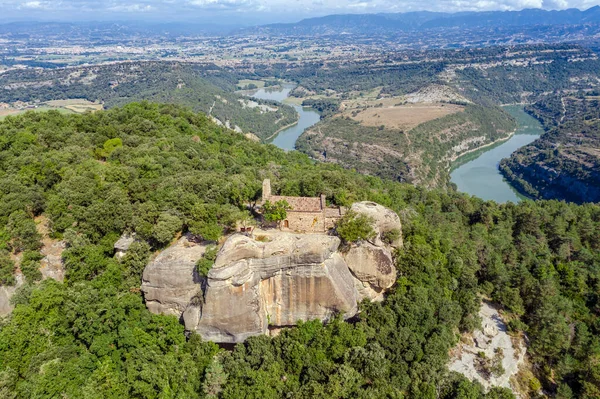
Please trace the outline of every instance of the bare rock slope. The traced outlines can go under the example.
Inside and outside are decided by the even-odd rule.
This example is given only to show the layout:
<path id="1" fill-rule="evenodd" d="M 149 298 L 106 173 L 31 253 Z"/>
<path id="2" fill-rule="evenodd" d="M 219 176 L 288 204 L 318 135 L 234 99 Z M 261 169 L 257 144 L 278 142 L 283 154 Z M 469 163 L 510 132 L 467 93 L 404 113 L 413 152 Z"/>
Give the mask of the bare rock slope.
<path id="1" fill-rule="evenodd" d="M 148 264 L 144 270 L 142 278 L 142 287 L 148 309 L 153 313 L 173 315 L 180 317 L 192 299 L 201 292 L 201 280 L 196 271 L 196 264 L 202 257 L 207 247 L 194 242 L 183 236 L 176 243 L 159 254 Z"/>
<path id="2" fill-rule="evenodd" d="M 166 250 L 146 267 L 142 285 L 148 308 L 153 312 L 182 316 L 187 330 L 198 332 L 204 339 L 224 343 L 240 342 L 251 336 L 266 334 L 272 328 L 294 325 L 300 320 L 328 320 L 336 314 L 343 313 L 346 318 L 356 315 L 358 302 L 364 298 L 377 299 L 396 281 L 396 271 L 392 258 L 392 247 L 379 240 L 373 243 L 358 243 L 342 254 L 338 237 L 321 234 L 299 234 L 276 231 L 259 241 L 241 234 L 231 235 L 220 249 L 213 267 L 202 282 L 195 274 L 195 264 L 203 252 L 198 244 L 190 243 L 183 249 L 180 243 Z M 374 217 L 378 238 L 384 231 L 401 229 L 399 217 L 388 209 L 372 203 L 363 203 Z"/>
<path id="3" fill-rule="evenodd" d="M 484 301 L 478 313 L 482 320 L 482 328 L 474 332 L 472 336 L 460 343 L 453 351 L 449 369 L 462 374 L 471 380 L 480 382 L 487 391 L 496 386 L 515 390 L 511 383 L 513 378 L 524 365 L 525 360 L 526 346 L 522 339 L 512 337 L 508 334 L 506 325 L 496 308 Z"/>

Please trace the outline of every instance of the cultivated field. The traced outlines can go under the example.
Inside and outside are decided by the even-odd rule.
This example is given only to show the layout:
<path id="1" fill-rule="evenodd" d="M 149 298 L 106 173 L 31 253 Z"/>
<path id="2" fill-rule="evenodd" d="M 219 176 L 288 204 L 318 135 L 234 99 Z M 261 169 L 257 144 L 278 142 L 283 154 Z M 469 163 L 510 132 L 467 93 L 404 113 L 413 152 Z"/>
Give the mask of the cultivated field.
<path id="1" fill-rule="evenodd" d="M 46 104 L 52 107 L 63 108 L 72 111 L 76 113 L 83 113 L 89 111 L 93 112 L 104 109 L 102 104 L 81 99 L 68 99 L 66 100 L 56 100 L 48 101 Z"/>
<path id="2" fill-rule="evenodd" d="M 10 115 L 15 115 L 21 112 L 19 110 L 11 109 L 0 109 L 0 120 L 4 119 L 5 118 Z"/>
<path id="3" fill-rule="evenodd" d="M 237 86 L 239 89 L 243 89 L 249 85 L 252 84 L 259 88 L 263 88 L 265 86 L 265 82 L 261 80 L 260 80 L 243 79 L 238 81 Z"/>
<path id="4" fill-rule="evenodd" d="M 464 106 L 448 104 L 419 104 L 397 105 L 390 105 L 391 99 L 384 99 L 378 102 L 384 105 L 363 109 L 347 109 L 343 112 L 344 116 L 348 116 L 366 126 L 383 126 L 388 129 L 392 129 L 409 130 L 425 122 L 443 117 L 450 114 L 464 111 Z"/>
<path id="5" fill-rule="evenodd" d="M 68 99 L 66 100 L 54 100 L 46 102 L 41 105 L 29 105 L 16 107 L 4 108 L 0 109 L 0 121 L 10 115 L 17 115 L 29 111 L 35 111 L 40 112 L 54 110 L 64 113 L 81 113 L 98 111 L 104 109 L 102 104 L 80 99 Z"/>

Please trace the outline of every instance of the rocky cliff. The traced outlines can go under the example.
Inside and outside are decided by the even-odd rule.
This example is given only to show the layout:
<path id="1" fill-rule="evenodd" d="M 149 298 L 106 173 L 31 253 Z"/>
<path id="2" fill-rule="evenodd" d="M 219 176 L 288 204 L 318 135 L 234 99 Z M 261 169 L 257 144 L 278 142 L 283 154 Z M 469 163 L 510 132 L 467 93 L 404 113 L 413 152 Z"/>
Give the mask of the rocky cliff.
<path id="1" fill-rule="evenodd" d="M 224 343 L 240 342 L 251 336 L 269 333 L 269 329 L 296 324 L 298 320 L 327 320 L 339 312 L 347 318 L 356 315 L 358 302 L 365 298 L 378 300 L 396 280 L 396 271 L 392 257 L 392 250 L 402 244 L 400 239 L 388 245 L 381 238 L 388 231 L 401 229 L 400 220 L 395 213 L 375 203 L 360 203 L 353 206 L 354 211 L 366 213 L 373 217 L 376 236 L 373 242 L 356 243 L 341 251 L 340 238 L 321 234 L 297 234 L 271 230 L 258 240 L 241 234 L 230 235 L 219 251 L 214 265 L 204 280 L 195 273 L 195 265 L 204 252 L 204 247 L 185 238 L 156 257 L 145 269 L 142 286 L 148 308 L 153 312 L 171 314 L 182 317 L 187 330 L 198 332 L 204 339 Z"/>

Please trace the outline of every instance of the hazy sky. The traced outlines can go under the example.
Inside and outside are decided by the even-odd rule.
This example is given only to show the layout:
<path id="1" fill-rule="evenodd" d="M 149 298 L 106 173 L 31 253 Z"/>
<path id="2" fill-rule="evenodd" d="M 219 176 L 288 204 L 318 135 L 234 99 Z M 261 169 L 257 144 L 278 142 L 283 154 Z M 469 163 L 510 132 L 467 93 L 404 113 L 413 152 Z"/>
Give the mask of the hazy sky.
<path id="1" fill-rule="evenodd" d="M 424 10 L 443 11 L 517 10 L 527 8 L 561 9 L 573 7 L 584 9 L 600 4 L 600 0 L 431 0 L 427 2 L 420 0 L 0 0 L 0 21 L 29 19 L 34 20 L 120 20 L 128 19 L 176 21 L 180 20 L 228 24 L 296 21 L 302 18 L 337 13 L 402 12 Z"/>

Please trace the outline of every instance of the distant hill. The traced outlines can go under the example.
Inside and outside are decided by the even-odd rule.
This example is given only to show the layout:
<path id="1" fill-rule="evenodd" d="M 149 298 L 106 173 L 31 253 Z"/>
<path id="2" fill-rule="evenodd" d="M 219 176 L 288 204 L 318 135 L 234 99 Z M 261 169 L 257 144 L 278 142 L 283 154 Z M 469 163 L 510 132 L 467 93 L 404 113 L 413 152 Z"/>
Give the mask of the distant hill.
<path id="1" fill-rule="evenodd" d="M 146 37 L 156 37 L 169 38 L 190 35 L 195 36 L 224 35 L 241 27 L 238 25 L 229 25 L 198 23 L 157 23 L 136 21 L 120 22 L 46 22 L 25 21 L 19 22 L 0 23 L 0 35 L 8 35 L 12 37 L 62 36 L 67 35 L 74 38 L 83 37 L 93 41 L 129 38 L 137 36 Z"/>
<path id="2" fill-rule="evenodd" d="M 527 9 L 519 11 L 506 11 L 443 13 L 422 11 L 418 12 L 377 14 L 344 14 L 305 19 L 296 23 L 273 24 L 244 29 L 239 32 L 282 35 L 349 34 L 361 34 L 388 33 L 400 31 L 420 31 L 441 28 L 468 28 L 547 25 L 567 25 L 600 24 L 600 6 L 596 6 L 587 10 L 571 9 L 556 11 L 550 11 L 539 9 Z"/>

